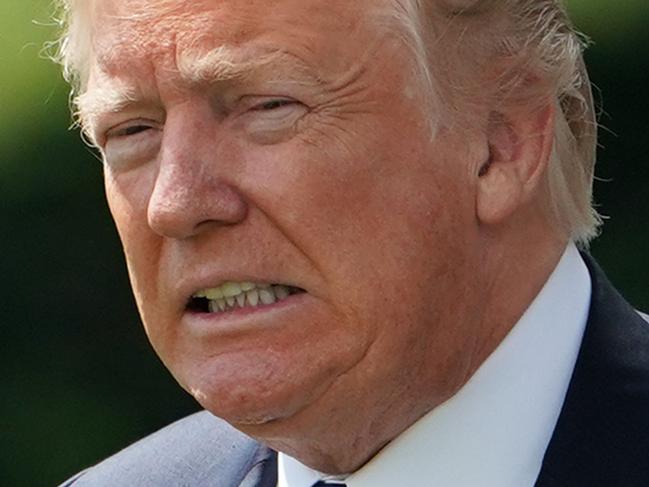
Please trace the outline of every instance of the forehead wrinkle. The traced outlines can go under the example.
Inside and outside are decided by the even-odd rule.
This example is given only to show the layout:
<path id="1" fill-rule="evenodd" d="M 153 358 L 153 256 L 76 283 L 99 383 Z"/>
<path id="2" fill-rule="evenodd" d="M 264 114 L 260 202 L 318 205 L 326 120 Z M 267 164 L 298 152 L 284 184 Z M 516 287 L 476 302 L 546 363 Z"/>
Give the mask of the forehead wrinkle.
<path id="1" fill-rule="evenodd" d="M 204 48 L 211 43 L 217 45 L 226 39 L 234 46 L 240 47 L 271 32 L 281 31 L 291 41 L 305 41 L 304 28 L 288 29 L 286 24 L 296 26 L 311 24 L 314 16 L 326 19 L 325 26 L 327 30 L 349 29 L 357 31 L 365 27 L 374 25 L 373 19 L 378 9 L 360 9 L 356 6 L 346 6 L 344 19 L 322 4 L 312 3 L 305 12 L 300 9 L 291 10 L 299 19 L 304 17 L 304 22 L 298 22 L 279 9 L 271 8 L 266 15 L 258 16 L 263 5 L 255 5 L 255 0 L 243 4 L 235 3 L 231 5 L 211 0 L 158 0 L 153 7 L 151 0 L 131 0 L 123 3 L 104 2 L 104 24 L 108 23 L 110 28 L 102 28 L 96 56 L 102 65 L 119 67 L 126 60 L 131 60 L 135 69 L 152 62 L 161 70 L 178 74 L 178 81 L 185 81 L 190 84 L 245 78 L 247 73 L 262 65 L 270 64 L 274 58 L 266 56 L 262 59 L 237 59 L 234 47 L 222 45 L 205 54 Z M 316 66 L 300 74 L 310 74 L 315 78 L 330 74 Z M 227 8 L 231 10 L 227 23 L 222 22 L 219 15 Z M 186 8 L 188 3 L 192 5 L 191 9 Z"/>

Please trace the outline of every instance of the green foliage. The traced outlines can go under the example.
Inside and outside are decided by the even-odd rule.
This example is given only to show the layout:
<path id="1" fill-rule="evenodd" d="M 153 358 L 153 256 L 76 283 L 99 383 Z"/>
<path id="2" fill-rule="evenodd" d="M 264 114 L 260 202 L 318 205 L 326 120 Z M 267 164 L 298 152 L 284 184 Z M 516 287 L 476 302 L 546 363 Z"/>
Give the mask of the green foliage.
<path id="1" fill-rule="evenodd" d="M 4 229 L 0 237 L 2 288 L 0 342 L 2 346 L 3 395 L 0 401 L 0 485 L 19 486 L 51 485 L 164 424 L 196 408 L 193 402 L 181 392 L 150 350 L 132 302 L 120 247 L 102 196 L 101 164 L 70 127 L 66 88 L 56 67 L 42 57 L 42 45 L 55 37 L 55 27 L 49 20 L 50 2 L 43 0 L 3 0 L 0 5 L 0 188 L 2 203 L 0 214 Z M 645 0 L 570 0 L 576 24 L 596 41 L 588 57 L 593 79 L 601 91 L 604 102 L 602 145 L 598 175 L 612 182 L 598 183 L 595 191 L 603 213 L 612 217 L 592 249 L 618 286 L 635 305 L 649 310 L 649 225 L 647 189 L 649 180 L 649 94 L 649 38 L 646 27 L 649 15 Z"/>

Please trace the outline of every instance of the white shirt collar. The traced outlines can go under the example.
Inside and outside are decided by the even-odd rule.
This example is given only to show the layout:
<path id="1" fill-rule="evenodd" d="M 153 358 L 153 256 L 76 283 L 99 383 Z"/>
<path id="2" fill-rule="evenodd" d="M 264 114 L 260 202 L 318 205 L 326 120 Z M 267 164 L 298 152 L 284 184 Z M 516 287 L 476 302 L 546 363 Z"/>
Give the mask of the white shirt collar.
<path id="1" fill-rule="evenodd" d="M 591 293 L 591 284 L 588 271 L 575 246 L 570 244 L 542 290 L 506 338 L 455 396 L 423 417 L 393 441 L 358 471 L 348 476 L 345 481 L 348 487 L 376 487 L 396 485 L 412 485 L 468 487 L 517 487 L 532 486 L 539 474 L 544 454 L 559 416 L 579 350 L 587 319 Z M 280 453 L 278 487 L 309 487 L 323 476 L 292 458 Z"/>

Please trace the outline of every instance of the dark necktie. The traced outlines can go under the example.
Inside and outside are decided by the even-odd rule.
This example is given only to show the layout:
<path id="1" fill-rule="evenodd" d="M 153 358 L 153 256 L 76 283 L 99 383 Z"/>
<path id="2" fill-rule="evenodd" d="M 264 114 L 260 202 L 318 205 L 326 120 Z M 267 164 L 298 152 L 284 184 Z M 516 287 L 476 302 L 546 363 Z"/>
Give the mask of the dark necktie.
<path id="1" fill-rule="evenodd" d="M 313 486 L 311 487 L 346 487 L 346 485 L 342 483 L 338 482 L 330 482 L 318 481 L 317 483 L 313 484 Z"/>

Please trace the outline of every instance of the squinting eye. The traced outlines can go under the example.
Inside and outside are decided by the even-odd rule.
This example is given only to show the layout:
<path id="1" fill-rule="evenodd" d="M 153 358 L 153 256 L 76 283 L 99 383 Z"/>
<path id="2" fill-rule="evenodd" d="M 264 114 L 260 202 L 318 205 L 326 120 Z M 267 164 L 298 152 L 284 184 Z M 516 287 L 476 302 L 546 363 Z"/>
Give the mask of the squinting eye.
<path id="1" fill-rule="evenodd" d="M 128 127 L 123 130 L 122 134 L 126 136 L 130 135 L 134 135 L 141 132 L 151 129 L 151 127 L 142 125 L 138 125 L 136 126 Z"/>
<path id="2" fill-rule="evenodd" d="M 303 103 L 293 98 L 276 95 L 269 95 L 265 96 L 251 96 L 245 97 L 241 100 L 240 125 L 245 131 L 251 140 L 261 145 L 268 145 L 278 143 L 289 139 L 295 132 L 298 123 L 308 112 L 308 107 Z"/>
<path id="3" fill-rule="evenodd" d="M 139 134 L 140 133 L 151 129 L 153 127 L 146 125 L 131 125 L 133 126 L 128 126 L 114 131 L 108 134 L 108 137 L 126 137 Z"/>
<path id="4" fill-rule="evenodd" d="M 105 132 L 100 142 L 103 152 L 105 163 L 116 171 L 125 171 L 151 160 L 155 157 L 160 148 L 162 131 L 165 123 L 147 119 L 133 119 L 114 126 Z"/>
<path id="5" fill-rule="evenodd" d="M 151 131 L 159 128 L 160 124 L 156 121 L 142 118 L 143 119 L 134 119 L 114 126 L 105 132 L 103 139 L 107 142 L 112 140 L 116 141 L 129 139 L 143 133 Z"/>
<path id="6" fill-rule="evenodd" d="M 287 99 L 273 99 L 275 100 L 270 100 L 261 104 L 254 108 L 254 110 L 263 111 L 268 111 L 277 109 L 286 106 L 291 105 L 296 103 L 295 101 Z"/>

